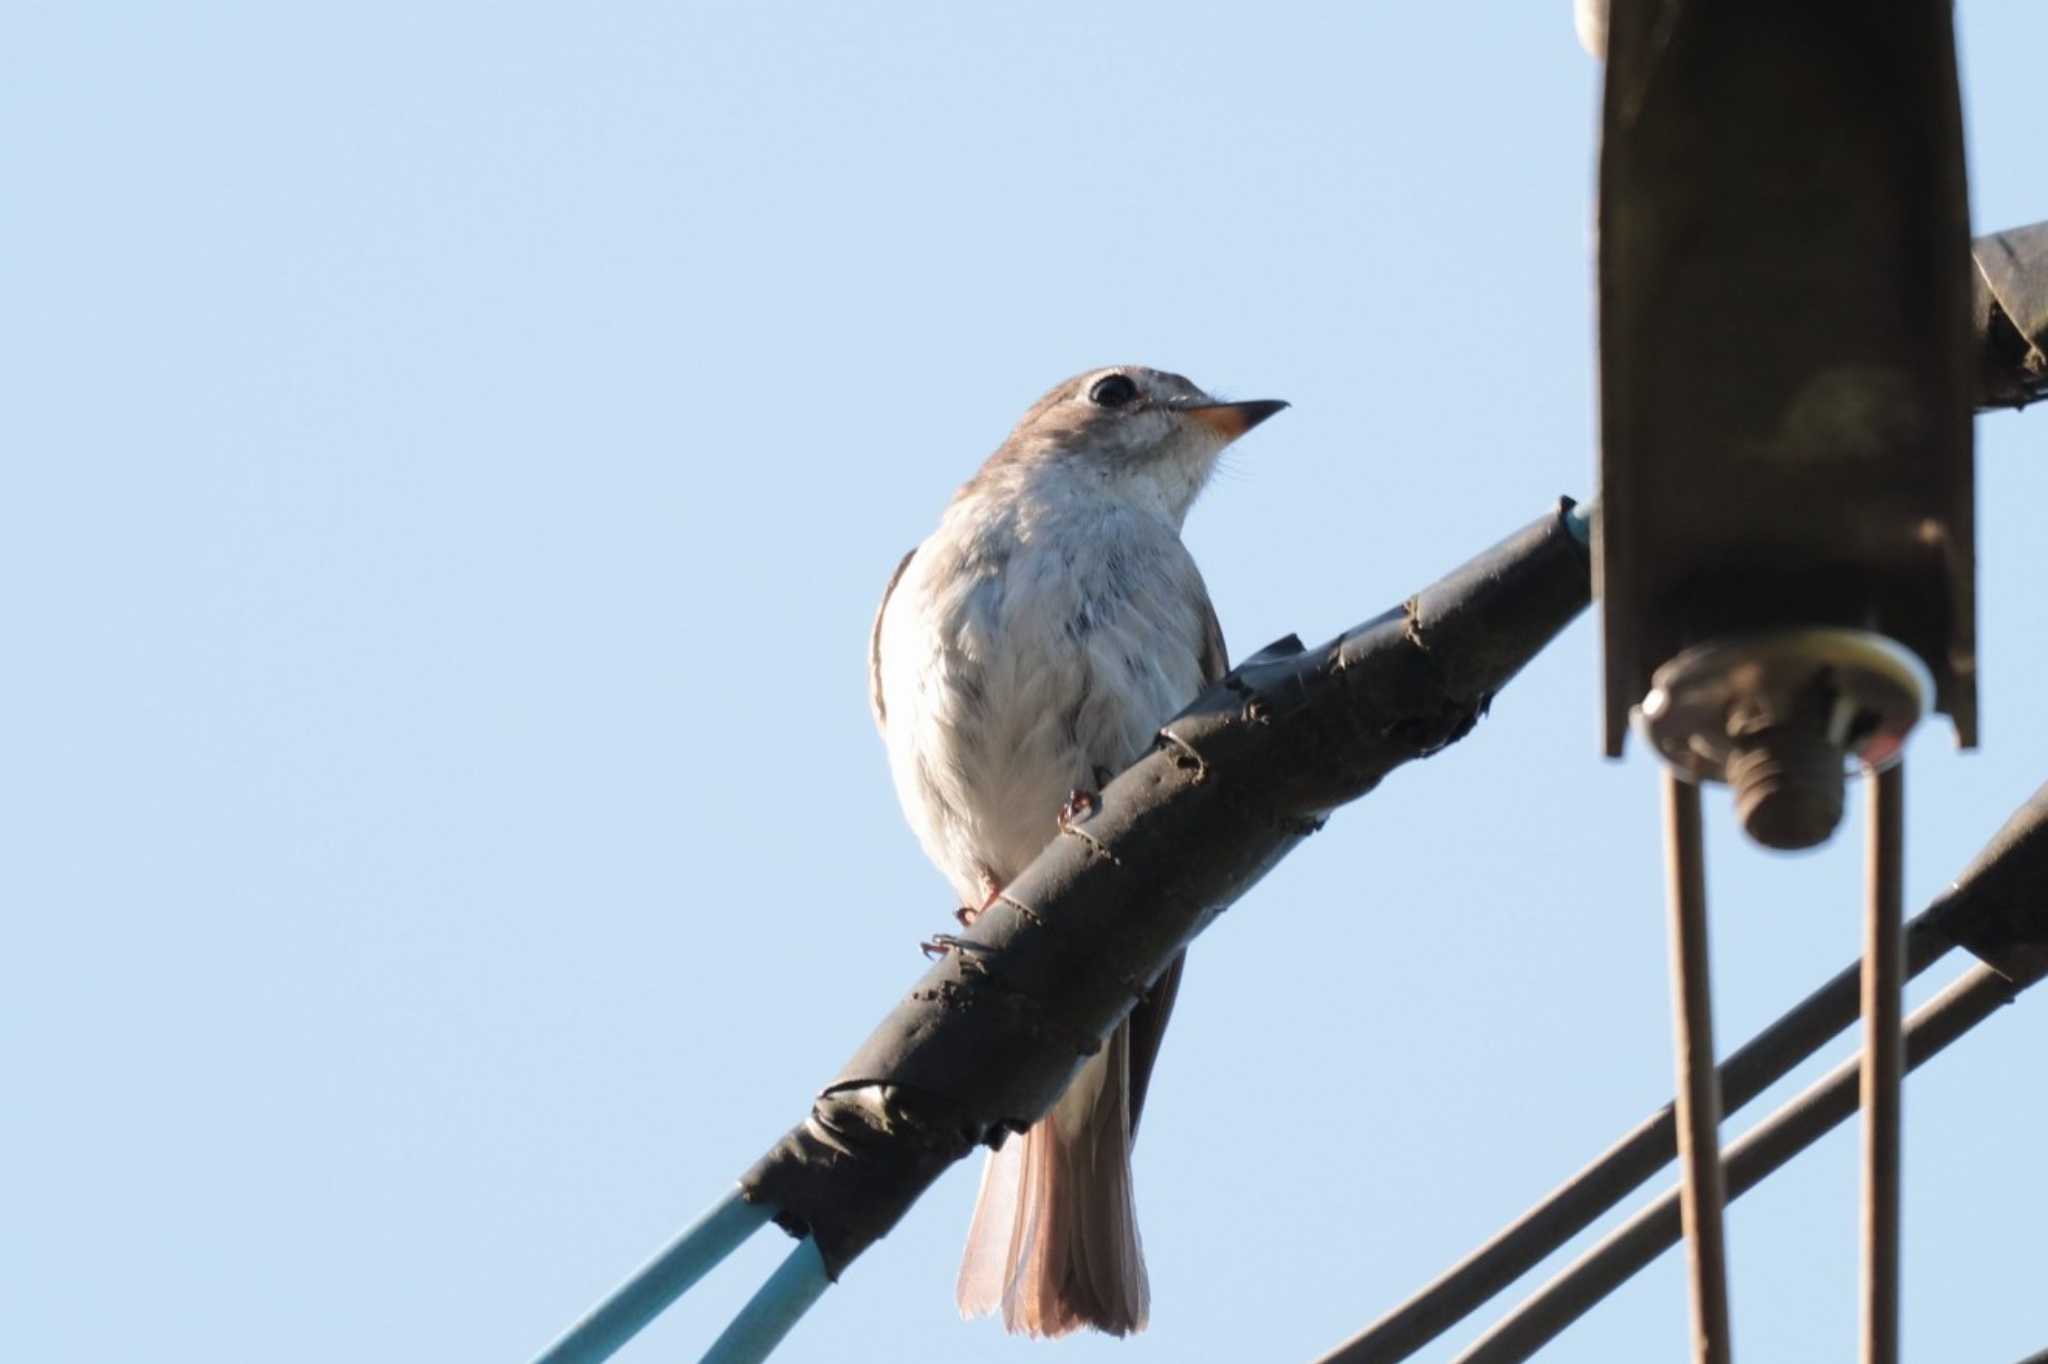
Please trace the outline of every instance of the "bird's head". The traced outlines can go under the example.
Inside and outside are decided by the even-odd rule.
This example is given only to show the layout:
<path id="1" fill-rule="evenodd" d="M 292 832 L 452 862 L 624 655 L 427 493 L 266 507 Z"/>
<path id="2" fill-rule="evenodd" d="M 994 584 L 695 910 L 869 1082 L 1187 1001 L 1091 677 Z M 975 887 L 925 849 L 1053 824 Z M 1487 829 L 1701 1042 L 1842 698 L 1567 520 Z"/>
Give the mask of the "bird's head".
<path id="1" fill-rule="evenodd" d="M 1180 375 L 1130 364 L 1091 370 L 1055 386 L 1033 406 L 985 468 L 983 477 L 1075 477 L 1087 479 L 1103 492 L 1148 507 L 1178 527 L 1228 444 L 1288 405 L 1278 400 L 1218 401 Z"/>

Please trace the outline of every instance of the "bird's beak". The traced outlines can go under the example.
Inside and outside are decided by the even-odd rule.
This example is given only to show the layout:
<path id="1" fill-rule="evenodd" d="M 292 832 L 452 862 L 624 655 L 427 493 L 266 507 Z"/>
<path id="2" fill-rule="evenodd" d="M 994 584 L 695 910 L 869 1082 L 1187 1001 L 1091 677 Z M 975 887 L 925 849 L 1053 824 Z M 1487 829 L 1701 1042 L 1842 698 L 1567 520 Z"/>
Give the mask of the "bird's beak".
<path id="1" fill-rule="evenodd" d="M 1193 405 L 1183 409 L 1191 417 L 1227 441 L 1235 439 L 1289 405 L 1281 400 L 1254 400 L 1241 402 L 1222 402 Z"/>

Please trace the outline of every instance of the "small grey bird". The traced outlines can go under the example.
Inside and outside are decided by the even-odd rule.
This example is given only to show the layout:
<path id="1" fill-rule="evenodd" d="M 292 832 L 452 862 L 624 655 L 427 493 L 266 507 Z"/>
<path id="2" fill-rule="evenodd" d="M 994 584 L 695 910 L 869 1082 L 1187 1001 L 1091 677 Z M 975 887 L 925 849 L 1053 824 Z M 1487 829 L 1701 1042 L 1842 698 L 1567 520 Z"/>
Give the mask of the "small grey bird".
<path id="1" fill-rule="evenodd" d="M 1224 641 L 1201 575 L 1179 537 L 1184 518 L 1227 444 L 1286 405 L 1278 401 L 1218 402 L 1181 376 L 1133 365 L 1091 371 L 1052 388 L 949 504 L 936 531 L 898 564 L 875 620 L 870 649 L 871 698 L 901 805 L 922 846 L 961 898 L 964 918 L 984 910 L 1053 837 L 1069 796 L 1094 790 L 1147 751 L 1158 728 L 1228 669 Z M 1051 1114 L 988 1157 L 955 1294 L 963 1316 L 1001 1309 L 1008 1330 L 1053 1337 L 1087 1325 L 1119 1336 L 1145 1327 L 1150 1299 L 1131 1188 L 1130 1145 L 1184 961 L 1177 958 L 1103 1048 L 1081 1070 Z"/>

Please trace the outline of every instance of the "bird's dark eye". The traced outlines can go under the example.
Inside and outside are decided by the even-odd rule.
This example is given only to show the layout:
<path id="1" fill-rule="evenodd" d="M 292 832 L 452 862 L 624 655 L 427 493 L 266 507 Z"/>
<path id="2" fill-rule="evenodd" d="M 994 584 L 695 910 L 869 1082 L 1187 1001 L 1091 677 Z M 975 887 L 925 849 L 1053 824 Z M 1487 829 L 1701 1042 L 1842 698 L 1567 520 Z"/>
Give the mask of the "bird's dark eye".
<path id="1" fill-rule="evenodd" d="M 1091 402 L 1104 407 L 1119 407 L 1129 404 L 1138 397 L 1137 385 L 1128 377 L 1121 374 L 1111 374 L 1100 379 L 1090 388 L 1088 396 Z"/>

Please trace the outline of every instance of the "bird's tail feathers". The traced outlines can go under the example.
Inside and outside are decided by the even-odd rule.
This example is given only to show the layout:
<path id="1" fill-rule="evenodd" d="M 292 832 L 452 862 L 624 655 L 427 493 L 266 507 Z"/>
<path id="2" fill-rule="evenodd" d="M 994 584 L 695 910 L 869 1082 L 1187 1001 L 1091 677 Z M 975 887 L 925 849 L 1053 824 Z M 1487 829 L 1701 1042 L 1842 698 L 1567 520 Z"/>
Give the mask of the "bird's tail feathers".
<path id="1" fill-rule="evenodd" d="M 1051 1113 L 988 1158 L 956 1289 L 961 1314 L 972 1317 L 1001 1308 L 1007 1330 L 1037 1336 L 1060 1336 L 1087 1325 L 1118 1336 L 1144 1329 L 1149 1315 L 1149 1288 L 1138 1229 L 1130 1164 L 1129 1036 L 1126 1022 L 1080 1072 Z"/>

